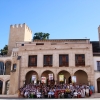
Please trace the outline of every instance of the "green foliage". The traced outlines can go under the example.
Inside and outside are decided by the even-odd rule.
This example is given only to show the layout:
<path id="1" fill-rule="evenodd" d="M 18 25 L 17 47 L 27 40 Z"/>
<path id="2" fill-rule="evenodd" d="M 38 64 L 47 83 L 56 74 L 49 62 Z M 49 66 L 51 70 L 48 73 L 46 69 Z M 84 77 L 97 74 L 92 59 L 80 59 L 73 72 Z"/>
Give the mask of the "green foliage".
<path id="1" fill-rule="evenodd" d="M 7 55 L 8 49 L 8 45 L 5 45 L 3 49 L 0 50 L 0 55 Z"/>
<path id="2" fill-rule="evenodd" d="M 37 32 L 39 33 L 35 33 L 33 37 L 33 40 L 37 40 L 35 39 L 40 40 L 44 40 L 49 39 L 49 35 L 51 34 L 47 33 Z"/>

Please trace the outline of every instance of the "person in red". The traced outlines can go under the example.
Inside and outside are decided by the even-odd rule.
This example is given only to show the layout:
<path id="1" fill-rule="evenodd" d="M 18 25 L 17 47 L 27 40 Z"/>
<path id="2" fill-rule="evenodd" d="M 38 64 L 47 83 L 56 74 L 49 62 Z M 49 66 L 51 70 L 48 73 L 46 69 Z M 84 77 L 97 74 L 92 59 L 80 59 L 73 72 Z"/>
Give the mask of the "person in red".
<path id="1" fill-rule="evenodd" d="M 78 92 L 77 98 L 81 98 L 81 91 L 79 89 Z"/>
<path id="2" fill-rule="evenodd" d="M 55 94 L 55 98 L 58 98 L 58 91 L 56 89 Z"/>
<path id="3" fill-rule="evenodd" d="M 92 90 L 90 88 L 89 93 L 91 97 L 92 94 Z"/>

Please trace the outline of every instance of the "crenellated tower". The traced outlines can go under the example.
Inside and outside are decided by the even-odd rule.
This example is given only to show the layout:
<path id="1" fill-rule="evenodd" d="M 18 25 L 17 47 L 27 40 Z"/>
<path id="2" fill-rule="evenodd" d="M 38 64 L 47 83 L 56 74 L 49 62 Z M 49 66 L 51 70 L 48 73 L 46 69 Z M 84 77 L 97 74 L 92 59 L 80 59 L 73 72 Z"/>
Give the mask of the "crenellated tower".
<path id="1" fill-rule="evenodd" d="M 20 24 L 10 25 L 10 31 L 9 36 L 8 49 L 8 55 L 11 55 L 12 50 L 15 46 L 16 48 L 16 42 L 23 42 L 28 41 L 32 41 L 32 32 L 28 26 L 24 23 L 25 24 Z"/>

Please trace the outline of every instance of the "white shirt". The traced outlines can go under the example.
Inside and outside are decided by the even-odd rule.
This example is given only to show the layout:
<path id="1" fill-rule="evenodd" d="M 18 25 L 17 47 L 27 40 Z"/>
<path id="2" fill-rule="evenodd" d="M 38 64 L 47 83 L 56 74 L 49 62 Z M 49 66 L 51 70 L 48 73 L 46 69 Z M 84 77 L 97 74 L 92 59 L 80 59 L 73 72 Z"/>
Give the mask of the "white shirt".
<path id="1" fill-rule="evenodd" d="M 86 93 L 89 93 L 89 89 L 86 89 Z"/>
<path id="2" fill-rule="evenodd" d="M 74 96 L 77 96 L 78 93 L 76 92 L 74 92 Z"/>

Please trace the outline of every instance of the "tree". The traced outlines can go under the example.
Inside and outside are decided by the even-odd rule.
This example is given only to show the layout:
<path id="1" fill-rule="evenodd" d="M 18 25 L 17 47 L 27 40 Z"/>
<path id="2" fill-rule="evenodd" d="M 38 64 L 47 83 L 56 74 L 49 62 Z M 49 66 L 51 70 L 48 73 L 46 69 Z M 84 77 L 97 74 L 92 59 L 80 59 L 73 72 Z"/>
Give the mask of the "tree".
<path id="1" fill-rule="evenodd" d="M 37 40 L 35 39 L 40 40 L 44 40 L 49 39 L 49 35 L 51 35 L 49 33 L 37 32 L 39 33 L 35 33 L 33 37 L 33 40 Z"/>
<path id="2" fill-rule="evenodd" d="M 3 49 L 0 50 L 0 55 L 7 55 L 8 49 L 8 45 L 5 45 Z"/>

